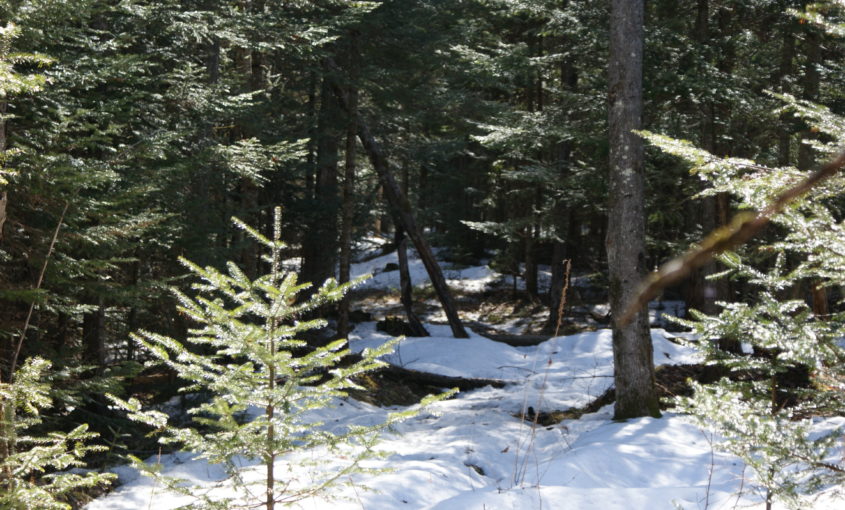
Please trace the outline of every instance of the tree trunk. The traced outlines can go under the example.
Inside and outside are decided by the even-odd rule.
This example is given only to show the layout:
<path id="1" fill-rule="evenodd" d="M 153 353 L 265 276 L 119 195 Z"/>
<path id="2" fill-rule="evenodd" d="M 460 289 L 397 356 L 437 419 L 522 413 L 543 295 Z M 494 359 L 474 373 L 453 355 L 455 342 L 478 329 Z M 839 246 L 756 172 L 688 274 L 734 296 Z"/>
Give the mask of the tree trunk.
<path id="1" fill-rule="evenodd" d="M 15 419 L 15 409 L 13 404 L 6 399 L 0 399 L 0 466 L 11 455 L 15 453 L 14 446 L 16 442 Z M 2 156 L 6 146 L 5 120 L 2 116 L 6 114 L 7 103 L 0 100 L 0 156 Z M 3 227 L 6 217 L 7 193 L 5 189 L 0 196 L 0 242 L 3 238 Z M 11 382 L 13 378 L 11 373 L 5 374 L 6 364 L 10 363 L 3 354 L 0 358 L 0 383 L 7 381 Z M 5 488 L 13 475 L 10 465 L 4 469 L 0 469 L 0 487 Z"/>
<path id="2" fill-rule="evenodd" d="M 307 229 L 303 237 L 302 250 L 303 262 L 300 281 L 313 283 L 313 287 L 300 295 L 300 299 L 306 299 L 327 279 L 335 276 L 338 246 L 338 148 L 340 135 L 337 131 L 337 119 L 341 116 L 338 101 L 332 90 L 329 78 L 324 78 L 321 93 L 321 104 L 317 137 L 317 168 L 313 207 Z"/>
<path id="3" fill-rule="evenodd" d="M 647 415 L 660 416 L 659 407 L 655 390 L 652 346 L 650 337 L 647 310 L 642 310 L 626 325 L 620 324 L 618 319 L 635 295 L 639 284 L 646 272 L 643 158 L 643 142 L 633 131 L 641 128 L 642 106 L 642 71 L 644 36 L 644 0 L 611 0 L 609 78 L 609 127 L 610 133 L 609 218 L 606 242 L 609 270 L 609 287 L 613 334 L 614 376 L 616 392 L 615 419 L 623 419 Z"/>
<path id="4" fill-rule="evenodd" d="M 706 278 L 717 272 L 716 263 L 712 261 L 694 272 L 686 285 L 685 299 L 688 307 L 710 315 L 717 313 L 716 302 L 716 284 Z M 703 236 L 715 230 L 718 225 L 717 218 L 717 205 L 715 197 L 704 197 L 694 206 L 693 223 L 692 227 L 700 226 Z M 700 114 L 702 121 L 700 135 L 700 146 L 711 153 L 716 153 L 716 106 L 712 100 L 708 100 L 704 104 Z M 698 0 L 696 4 L 696 19 L 693 36 L 701 47 L 711 44 L 710 29 L 710 5 L 709 0 Z M 698 187 L 704 188 L 704 184 L 699 182 Z"/>
<path id="5" fill-rule="evenodd" d="M 0 101 L 0 156 L 2 156 L 6 148 L 6 122 L 4 117 L 7 110 L 7 103 L 4 101 Z M 3 230 L 7 215 L 8 194 L 6 190 L 3 190 L 0 194 L 0 243 L 3 239 Z M 6 158 L 0 158 L 0 160 L 4 160 Z"/>
<path id="6" fill-rule="evenodd" d="M 240 218 L 252 225 L 258 226 L 259 194 L 259 186 L 250 178 L 242 178 L 240 184 L 240 199 L 242 212 L 239 214 Z M 243 243 L 241 250 L 241 267 L 246 275 L 251 279 L 257 278 L 260 273 L 260 269 L 259 265 L 260 261 L 259 247 L 258 243 L 251 242 Z"/>
<path id="7" fill-rule="evenodd" d="M 209 47 L 209 52 L 206 59 L 207 79 L 209 84 L 216 84 L 220 78 L 220 61 L 221 43 L 219 37 L 214 37 Z"/>
<path id="8" fill-rule="evenodd" d="M 106 360 L 105 331 L 105 309 L 102 298 L 97 298 L 97 309 L 83 314 L 83 330 L 82 334 L 83 346 L 83 358 L 86 363 L 96 364 L 98 373 L 103 370 Z"/>
<path id="9" fill-rule="evenodd" d="M 317 78 L 316 73 L 312 72 L 310 80 L 307 106 L 308 116 L 308 124 L 307 129 L 308 137 L 305 176 L 305 192 L 304 201 L 309 202 L 312 200 L 314 191 L 314 179 L 316 160 L 317 114 Z"/>
<path id="10" fill-rule="evenodd" d="M 403 230 L 400 226 L 395 229 L 395 241 L 397 252 L 400 277 L 401 300 L 412 334 L 411 336 L 418 337 L 430 336 L 413 310 L 412 306 L 413 302 L 412 294 L 413 288 L 409 270 L 407 254 L 407 239 Z"/>
<path id="11" fill-rule="evenodd" d="M 429 277 L 443 307 L 454 336 L 458 338 L 465 338 L 469 337 L 461 323 L 449 289 L 441 270 L 429 246 L 417 224 L 408 201 L 400 189 L 389 167 L 389 163 L 379 144 L 372 135 L 367 124 L 358 115 L 357 124 L 358 136 L 380 180 L 386 197 L 395 216 L 394 220 L 398 226 L 402 226 L 414 244 L 428 273 Z M 345 105 L 345 96 L 342 90 L 336 86 L 335 95 L 348 111 L 348 105 Z M 331 66 L 336 69 L 336 65 Z"/>
<path id="12" fill-rule="evenodd" d="M 794 21 L 786 23 L 783 32 L 783 40 L 781 50 L 781 58 L 776 81 L 779 83 L 779 91 L 782 93 L 790 93 L 788 77 L 792 75 L 793 69 L 793 62 L 795 51 L 795 37 L 793 31 Z M 791 159 L 791 136 L 788 123 L 790 116 L 786 114 L 782 114 L 780 118 L 781 124 L 778 129 L 778 165 L 783 166 L 789 166 Z"/>
<path id="13" fill-rule="evenodd" d="M 533 225 L 530 225 L 524 229 L 524 254 L 525 268 L 523 277 L 526 285 L 526 290 L 530 296 L 535 297 L 539 296 L 538 279 L 538 265 L 536 257 L 536 244 Z"/>
<path id="14" fill-rule="evenodd" d="M 395 239 L 400 277 L 400 300 L 402 304 L 413 336 L 417 337 L 426 336 L 430 336 L 428 332 L 413 310 L 413 286 L 410 274 L 407 255 L 407 238 L 404 231 L 400 225 L 395 230 Z M 401 190 L 405 197 L 409 197 L 409 167 L 407 161 L 403 161 L 401 177 Z"/>
<path id="15" fill-rule="evenodd" d="M 566 204 L 562 198 L 558 197 L 555 202 L 554 209 L 555 232 L 557 238 L 554 242 L 551 263 L 551 279 L 549 291 L 549 317 L 546 322 L 545 329 L 552 332 L 560 331 L 562 316 L 558 313 L 565 283 L 563 263 L 566 258 L 572 258 L 572 251 L 566 248 L 573 246 L 575 231 L 574 221 L 575 217 L 574 211 Z M 570 173 L 571 157 L 573 149 L 573 144 L 571 140 L 564 140 L 557 146 L 557 163 L 561 186 Z M 571 60 L 567 59 L 561 63 L 560 72 L 561 89 L 573 92 L 577 89 L 578 77 L 577 71 Z"/>
<path id="16" fill-rule="evenodd" d="M 356 169 L 356 129 L 358 110 L 358 91 L 354 85 L 349 88 L 347 103 L 347 124 L 346 128 L 344 177 L 342 194 L 339 274 L 339 283 L 345 283 L 350 281 L 352 248 L 352 237 L 354 209 L 354 184 Z M 350 311 L 349 295 L 345 295 L 339 304 L 337 334 L 338 338 L 347 338 L 351 328 L 349 315 Z M 350 72 L 354 72 L 357 62 L 357 49 L 355 45 L 355 35 L 350 38 L 350 59 L 349 64 Z"/>
<path id="17" fill-rule="evenodd" d="M 807 59 L 804 72 L 802 79 L 802 99 L 809 101 L 817 101 L 820 88 L 820 74 L 818 70 L 818 66 L 821 62 L 822 58 L 821 53 L 821 42 L 820 37 L 815 27 L 810 27 L 807 32 L 805 38 L 805 42 L 806 46 L 805 50 Z M 802 142 L 799 148 L 798 159 L 798 168 L 802 170 L 810 170 L 815 164 L 815 160 L 813 150 L 808 144 Z M 802 139 L 805 140 L 816 138 L 815 134 L 806 128 L 801 134 Z"/>

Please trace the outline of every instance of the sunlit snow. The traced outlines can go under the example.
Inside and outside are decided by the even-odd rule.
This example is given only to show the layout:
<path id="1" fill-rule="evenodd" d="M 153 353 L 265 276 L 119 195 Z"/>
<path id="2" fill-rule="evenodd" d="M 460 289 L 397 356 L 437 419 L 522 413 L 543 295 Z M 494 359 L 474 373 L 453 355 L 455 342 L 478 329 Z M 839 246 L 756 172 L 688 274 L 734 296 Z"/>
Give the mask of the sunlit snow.
<path id="1" fill-rule="evenodd" d="M 305 510 L 337 509 L 342 510 L 507 510 L 572 509 L 631 510 L 764 508 L 761 496 L 750 489 L 742 464 L 736 458 L 712 450 L 712 437 L 678 415 L 613 422 L 611 407 L 549 427 L 535 427 L 517 418 L 526 407 L 548 411 L 586 405 L 612 384 L 611 333 L 607 330 L 553 338 L 535 347 L 512 347 L 472 333 L 469 339 L 452 339 L 447 326 L 427 324 L 431 337 L 405 339 L 386 360 L 400 366 L 444 375 L 500 379 L 511 383 L 503 388 L 485 388 L 459 394 L 456 398 L 433 405 L 384 436 L 378 446 L 388 454 L 384 459 L 367 461 L 367 467 L 388 469 L 378 474 L 356 475 L 351 486 L 339 487 L 336 500 L 311 499 L 292 507 Z M 125 466 L 117 469 L 122 486 L 85 507 L 89 510 L 170 509 L 189 501 L 166 493 Z M 220 468 L 193 459 L 189 453 L 177 453 L 149 460 L 162 462 L 166 473 L 184 476 L 222 495 L 227 489 Z M 336 407 L 315 412 L 314 417 L 330 428 L 381 422 L 389 411 L 353 400 L 338 401 Z M 655 364 L 693 363 L 698 359 L 694 352 L 669 340 L 663 329 L 652 330 Z M 280 472 L 292 478 L 308 476 L 295 463 L 300 459 L 320 460 L 320 469 L 330 469 L 336 461 L 320 450 L 295 453 L 277 461 Z M 350 337 L 353 351 L 375 346 L 389 339 L 371 323 L 359 324 Z M 496 276 L 486 267 L 465 269 L 446 278 L 470 288 L 483 288 Z M 357 266 L 356 273 L 378 272 L 370 287 L 398 285 L 398 274 L 380 271 L 392 258 L 385 256 Z M 807 509 L 828 510 L 845 508 L 845 501 L 828 494 L 807 504 Z M 256 467 L 245 461 L 244 478 L 261 476 Z M 416 259 L 411 262 L 419 284 L 421 263 Z"/>

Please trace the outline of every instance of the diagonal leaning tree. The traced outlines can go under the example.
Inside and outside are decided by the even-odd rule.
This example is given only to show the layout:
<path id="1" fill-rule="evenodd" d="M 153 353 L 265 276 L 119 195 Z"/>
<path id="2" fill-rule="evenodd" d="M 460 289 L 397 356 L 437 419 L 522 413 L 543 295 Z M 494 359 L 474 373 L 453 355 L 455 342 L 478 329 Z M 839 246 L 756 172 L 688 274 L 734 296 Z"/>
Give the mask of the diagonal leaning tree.
<path id="1" fill-rule="evenodd" d="M 442 272 L 412 212 L 410 203 L 398 184 L 390 169 L 389 163 L 380 145 L 371 132 L 368 125 L 361 115 L 356 115 L 356 124 L 358 137 L 374 168 L 384 189 L 384 194 L 389 204 L 395 223 L 404 230 L 415 246 L 425 267 L 439 300 L 442 305 L 453 334 L 457 338 L 465 338 L 469 337 L 459 318 L 453 299 Z M 342 108 L 348 112 L 347 95 L 336 82 L 332 84 L 336 96 Z M 326 64 L 332 71 L 339 71 L 339 67 L 330 58 Z"/>

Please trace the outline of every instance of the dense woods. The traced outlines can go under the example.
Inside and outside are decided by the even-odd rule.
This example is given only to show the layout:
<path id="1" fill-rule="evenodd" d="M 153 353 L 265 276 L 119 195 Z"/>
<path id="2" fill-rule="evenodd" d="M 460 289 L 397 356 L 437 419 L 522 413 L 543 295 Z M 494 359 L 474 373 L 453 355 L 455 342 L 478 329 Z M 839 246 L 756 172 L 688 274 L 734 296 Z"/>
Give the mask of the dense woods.
<path id="1" fill-rule="evenodd" d="M 515 298 L 541 304 L 549 313 L 542 334 L 560 331 L 567 259 L 574 274 L 598 274 L 616 319 L 635 294 L 641 278 L 748 209 L 761 210 L 781 191 L 831 158 L 842 139 L 845 80 L 840 1 L 815 5 L 803 0 L 616 0 L 605 2 L 575 0 L 291 0 L 0 0 L 0 388 L 0 466 L 15 453 L 18 404 L 31 387 L 45 406 L 37 431 L 59 430 L 80 438 L 95 430 L 112 454 L 136 453 L 131 442 L 143 435 L 103 394 L 130 398 L 150 356 L 130 336 L 141 329 L 184 341 L 197 319 L 179 312 L 171 287 L 193 298 L 197 293 L 180 258 L 222 272 L 230 260 L 249 282 L 278 269 L 233 217 L 272 238 L 275 207 L 283 209 L 277 258 L 297 263 L 298 281 L 315 283 L 296 297 L 300 304 L 320 299 L 327 278 L 348 282 L 355 249 L 372 236 L 382 236 L 398 252 L 405 317 L 415 335 L 428 334 L 414 312 L 414 284 L 407 275 L 407 250 L 414 247 L 428 270 L 435 296 L 455 337 L 467 337 L 459 306 L 434 255 L 464 265 L 490 259 L 490 266 L 525 283 Z M 701 312 L 689 326 L 719 340 L 712 357 L 750 363 L 774 381 L 798 365 L 812 366 L 808 349 L 782 367 L 777 342 L 751 363 L 740 347 L 755 331 L 748 321 L 805 318 L 809 328 L 789 335 L 835 338 L 842 328 L 842 178 L 834 177 L 746 246 L 696 269 L 688 279 L 661 291 Z M 659 414 L 646 312 L 626 326 L 614 321 L 618 418 Z M 330 317 L 331 324 L 302 333 L 309 349 L 322 349 L 350 330 L 354 296 L 302 308 L 301 319 Z M 825 407 L 842 412 L 842 374 L 826 379 Z M 78 453 L 102 465 L 115 460 L 96 450 Z M 12 467 L 0 468 L 0 487 L 11 487 Z M 783 411 L 782 397 L 768 399 L 769 413 Z M 550 267 L 551 285 L 541 285 L 538 270 Z M 761 398 L 780 392 L 773 381 Z M 730 279 L 706 277 L 732 270 Z M 784 483 L 773 474 L 770 487 Z"/>

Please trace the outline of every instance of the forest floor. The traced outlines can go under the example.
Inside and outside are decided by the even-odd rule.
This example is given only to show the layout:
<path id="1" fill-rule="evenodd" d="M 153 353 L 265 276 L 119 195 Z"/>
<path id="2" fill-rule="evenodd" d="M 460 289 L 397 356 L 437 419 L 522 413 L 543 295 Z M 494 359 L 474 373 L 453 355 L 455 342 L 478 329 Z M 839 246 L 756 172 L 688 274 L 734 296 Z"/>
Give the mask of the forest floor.
<path id="1" fill-rule="evenodd" d="M 515 347 L 472 331 L 470 339 L 453 339 L 432 295 L 424 287 L 415 292 L 422 297 L 418 310 L 432 336 L 404 339 L 386 361 L 398 367 L 445 376 L 504 380 L 504 387 L 489 386 L 459 393 L 455 398 L 433 404 L 383 435 L 377 447 L 385 457 L 366 461 L 365 466 L 383 471 L 355 476 L 335 492 L 337 500 L 315 498 L 302 501 L 291 508 L 354 510 L 502 510 L 577 509 L 628 510 L 764 508 L 763 498 L 740 460 L 713 448 L 718 439 L 693 424 L 688 418 L 667 411 L 662 418 L 644 418 L 615 423 L 607 391 L 612 385 L 611 333 L 602 324 L 607 310 L 589 275 L 573 279 L 573 305 L 566 335 L 548 338 L 538 337 L 547 313 L 542 305 L 526 298 L 513 299 L 512 281 L 485 266 L 443 266 L 448 282 L 456 292 L 463 319 L 487 334 L 532 335 L 533 345 Z M 398 271 L 383 271 L 396 257 L 391 253 L 356 265 L 354 273 L 375 275 L 356 292 L 358 306 L 371 316 L 356 326 L 349 339 L 354 351 L 382 344 L 392 337 L 376 328 L 378 319 L 402 315 L 397 296 Z M 187 498 L 165 493 L 129 467 L 117 467 L 120 487 L 87 505 L 88 510 L 170 509 L 191 502 Z M 655 364 L 662 367 L 665 394 L 681 391 L 683 375 L 700 361 L 695 351 L 676 342 L 683 334 L 656 327 L 652 331 Z M 348 397 L 332 408 L 313 412 L 313 418 L 335 431 L 353 424 L 366 425 L 382 422 L 389 412 L 405 408 L 397 405 L 381 407 Z M 194 458 L 188 451 L 149 459 L 161 463 L 166 474 L 184 477 L 225 494 L 227 489 L 220 468 Z M 301 480 L 343 465 L 344 459 L 320 450 L 307 450 L 278 460 L 279 471 Z M 829 491 L 807 502 L 806 508 L 828 510 L 845 508 L 845 502 Z M 682 313 L 682 304 L 665 302 L 653 304 L 656 326 L 665 326 L 658 313 Z M 413 283 L 424 286 L 426 280 L 420 260 L 411 258 Z M 245 480 L 262 476 L 256 466 L 244 459 L 242 473 Z M 845 417 L 818 422 L 819 428 L 845 425 Z"/>

